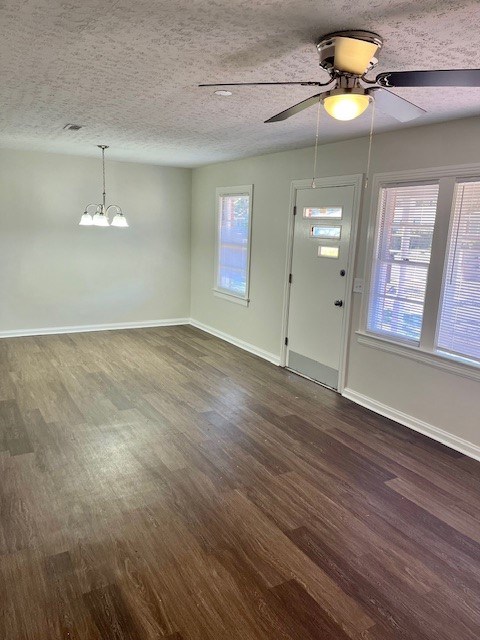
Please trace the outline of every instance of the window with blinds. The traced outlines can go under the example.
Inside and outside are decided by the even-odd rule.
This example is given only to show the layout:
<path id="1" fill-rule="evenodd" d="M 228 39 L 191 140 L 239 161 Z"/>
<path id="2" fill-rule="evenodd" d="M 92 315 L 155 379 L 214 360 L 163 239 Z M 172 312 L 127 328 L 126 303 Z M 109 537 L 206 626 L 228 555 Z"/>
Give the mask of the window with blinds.
<path id="1" fill-rule="evenodd" d="M 219 291 L 240 298 L 247 299 L 248 295 L 250 228 L 251 192 L 228 193 L 217 190 L 217 205 L 218 217 L 217 240 L 216 279 L 215 288 Z"/>
<path id="2" fill-rule="evenodd" d="M 379 205 L 367 321 L 367 328 L 371 332 L 414 344 L 420 344 L 427 279 L 431 253 L 432 240 L 436 217 L 439 182 L 431 183 L 400 185 L 384 187 L 380 190 Z"/>
<path id="3" fill-rule="evenodd" d="M 447 253 L 447 259 L 444 277 L 436 349 L 449 353 L 480 360 L 480 182 L 476 181 L 457 182 L 455 190 Z"/>

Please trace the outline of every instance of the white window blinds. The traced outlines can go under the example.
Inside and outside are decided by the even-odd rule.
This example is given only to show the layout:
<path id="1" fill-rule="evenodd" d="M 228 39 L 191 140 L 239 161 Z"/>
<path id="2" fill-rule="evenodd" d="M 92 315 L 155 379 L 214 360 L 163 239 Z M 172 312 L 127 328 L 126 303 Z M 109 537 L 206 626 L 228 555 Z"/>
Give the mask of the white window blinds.
<path id="1" fill-rule="evenodd" d="M 480 360 L 480 182 L 457 182 L 454 196 L 453 215 L 451 223 L 446 266 L 444 277 L 437 343 L 438 350 Z"/>
<path id="2" fill-rule="evenodd" d="M 402 185 L 381 188 L 380 192 L 378 218 L 374 251 L 367 324 L 368 331 L 416 344 L 420 342 L 426 288 L 433 233 L 436 215 L 439 186 L 438 182 L 426 184 Z"/>
<path id="3" fill-rule="evenodd" d="M 240 193 L 230 194 L 219 194 L 218 211 L 217 257 L 216 270 L 216 289 L 244 299 L 248 297 L 249 245 L 250 231 L 250 193 Z"/>

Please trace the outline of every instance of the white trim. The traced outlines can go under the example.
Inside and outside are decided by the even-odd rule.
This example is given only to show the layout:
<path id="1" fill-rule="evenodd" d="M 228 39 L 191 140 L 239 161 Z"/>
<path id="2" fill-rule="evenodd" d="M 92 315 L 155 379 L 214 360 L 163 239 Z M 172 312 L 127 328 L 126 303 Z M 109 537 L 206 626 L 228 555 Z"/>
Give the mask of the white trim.
<path id="1" fill-rule="evenodd" d="M 471 442 L 432 425 L 384 404 L 346 387 L 342 393 L 344 397 L 372 411 L 433 439 L 469 457 L 480 460 L 480 447 Z"/>
<path id="2" fill-rule="evenodd" d="M 420 342 L 420 349 L 431 353 L 435 352 L 437 328 L 440 318 L 440 302 L 443 296 L 444 284 L 444 274 L 447 268 L 448 244 L 452 219 L 452 210 L 456 188 L 456 183 L 454 177 L 442 177 L 439 181 L 439 187 L 436 216 L 433 232 L 431 251 L 425 295 L 422 328 Z"/>
<path id="3" fill-rule="evenodd" d="M 290 185 L 290 190 L 287 227 L 287 238 L 284 281 L 283 308 L 282 312 L 281 335 L 280 362 L 280 366 L 285 367 L 287 362 L 287 347 L 285 344 L 285 340 L 288 330 L 290 294 L 290 282 L 289 277 L 292 269 L 294 229 L 295 223 L 294 209 L 296 201 L 296 196 L 297 184 L 307 183 L 307 179 L 303 181 L 292 181 Z"/>
<path id="4" fill-rule="evenodd" d="M 5 338 L 60 334 L 77 333 L 103 331 L 142 328 L 169 326 L 186 325 L 190 323 L 190 318 L 174 318 L 170 319 L 119 323 L 88 325 L 53 327 L 0 331 L 0 339 Z"/>
<path id="5" fill-rule="evenodd" d="M 190 322 L 191 325 L 216 337 L 268 361 L 277 366 L 280 366 L 280 357 L 272 353 L 266 351 L 251 344 L 202 323 L 192 318 L 191 317 Z"/>
<path id="6" fill-rule="evenodd" d="M 464 360 L 460 361 L 453 356 L 423 351 L 417 347 L 404 344 L 378 336 L 365 333 L 361 331 L 356 331 L 357 343 L 373 348 L 411 359 L 429 365 L 456 375 L 476 380 L 480 380 L 480 367 L 470 363 Z"/>
<path id="7" fill-rule="evenodd" d="M 240 305 L 248 307 L 250 300 L 246 298 L 228 293 L 225 292 L 216 288 L 213 289 L 214 296 Z"/>
<path id="8" fill-rule="evenodd" d="M 251 254 L 252 226 L 253 224 L 253 184 L 230 187 L 217 187 L 215 198 L 215 234 L 214 275 L 213 292 L 223 293 L 226 297 L 229 293 L 218 288 L 218 271 L 219 251 L 220 229 L 220 199 L 222 196 L 237 195 L 249 195 L 249 215 L 246 272 L 246 289 L 245 296 L 240 296 L 233 294 L 230 295 L 240 300 L 244 300 L 247 304 L 243 306 L 248 306 L 249 300 L 250 276 Z"/>
<path id="9" fill-rule="evenodd" d="M 315 180 L 317 188 L 326 187 L 354 186 L 354 190 L 347 271 L 342 333 L 342 342 L 340 359 L 338 391 L 341 392 L 345 384 L 348 350 L 348 337 L 350 332 L 352 317 L 352 299 L 358 226 L 363 190 L 364 174 L 355 174 L 351 175 L 319 178 Z M 311 188 L 312 179 L 292 181 L 290 191 L 290 200 L 288 212 L 287 243 L 286 264 L 284 284 L 284 295 L 280 358 L 280 366 L 286 366 L 287 356 L 287 346 L 283 343 L 288 332 L 288 324 L 290 293 L 289 273 L 291 273 L 292 265 L 295 218 L 293 214 L 298 190 Z"/>

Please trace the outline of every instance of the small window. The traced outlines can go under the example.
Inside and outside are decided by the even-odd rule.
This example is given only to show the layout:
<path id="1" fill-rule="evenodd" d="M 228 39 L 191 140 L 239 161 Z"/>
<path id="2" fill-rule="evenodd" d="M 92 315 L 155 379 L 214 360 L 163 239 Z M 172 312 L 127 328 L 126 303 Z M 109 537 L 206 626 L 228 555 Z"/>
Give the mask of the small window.
<path id="1" fill-rule="evenodd" d="M 334 218 L 338 219 L 342 218 L 342 206 L 333 206 L 331 207 L 323 207 L 319 208 L 309 207 L 305 207 L 303 211 L 303 218 Z"/>
<path id="2" fill-rule="evenodd" d="M 480 182 L 458 182 L 455 191 L 447 254 L 447 260 L 444 275 L 437 344 L 439 350 L 469 358 L 480 360 Z"/>
<path id="3" fill-rule="evenodd" d="M 318 249 L 318 256 L 320 257 L 338 259 L 339 257 L 339 247 L 335 246 L 319 246 Z"/>
<path id="4" fill-rule="evenodd" d="M 373 262 L 367 325 L 369 331 L 419 345 L 422 328 L 425 297 L 433 234 L 436 216 L 439 183 L 426 184 L 408 184 L 381 188 L 380 194 Z"/>
<path id="5" fill-rule="evenodd" d="M 217 189 L 217 224 L 215 278 L 214 288 L 217 292 L 248 302 L 251 223 L 252 197 L 253 186 L 248 186 Z"/>
<path id="6" fill-rule="evenodd" d="M 310 237 L 314 238 L 339 240 L 341 236 L 341 226 L 334 226 L 330 227 L 318 225 L 312 225 L 310 228 Z"/>

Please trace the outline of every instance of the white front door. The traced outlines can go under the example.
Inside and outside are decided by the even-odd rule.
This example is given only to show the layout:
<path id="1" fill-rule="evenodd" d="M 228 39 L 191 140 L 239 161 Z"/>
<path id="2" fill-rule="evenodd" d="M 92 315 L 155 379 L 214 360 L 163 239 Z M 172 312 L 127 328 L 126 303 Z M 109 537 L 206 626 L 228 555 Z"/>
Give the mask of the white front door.
<path id="1" fill-rule="evenodd" d="M 338 385 L 343 336 L 345 300 L 351 229 L 355 190 L 354 185 L 297 189 L 293 246 L 287 340 L 287 367 L 336 390 Z"/>

